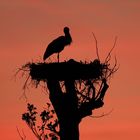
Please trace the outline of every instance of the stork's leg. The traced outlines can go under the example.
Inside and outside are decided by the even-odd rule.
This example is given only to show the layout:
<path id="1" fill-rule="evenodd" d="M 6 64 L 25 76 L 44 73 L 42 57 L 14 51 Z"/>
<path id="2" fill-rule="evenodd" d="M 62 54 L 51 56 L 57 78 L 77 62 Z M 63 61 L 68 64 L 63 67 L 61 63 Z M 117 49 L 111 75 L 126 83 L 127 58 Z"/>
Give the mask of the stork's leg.
<path id="1" fill-rule="evenodd" d="M 57 56 L 58 60 L 58 64 L 59 62 L 59 52 Z"/>

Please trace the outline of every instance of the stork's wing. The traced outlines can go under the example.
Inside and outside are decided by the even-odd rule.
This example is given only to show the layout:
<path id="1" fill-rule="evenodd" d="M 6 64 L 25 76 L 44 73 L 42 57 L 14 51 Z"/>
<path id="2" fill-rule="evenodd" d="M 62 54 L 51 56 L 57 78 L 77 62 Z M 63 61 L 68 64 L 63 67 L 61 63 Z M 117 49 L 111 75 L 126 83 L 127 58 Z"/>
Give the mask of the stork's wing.
<path id="1" fill-rule="evenodd" d="M 61 51 L 62 50 L 63 50 L 65 42 L 65 37 L 63 36 L 61 36 L 59 37 L 54 40 L 48 45 L 44 54 L 43 59 L 44 61 L 46 59 L 54 53 L 57 53 Z"/>

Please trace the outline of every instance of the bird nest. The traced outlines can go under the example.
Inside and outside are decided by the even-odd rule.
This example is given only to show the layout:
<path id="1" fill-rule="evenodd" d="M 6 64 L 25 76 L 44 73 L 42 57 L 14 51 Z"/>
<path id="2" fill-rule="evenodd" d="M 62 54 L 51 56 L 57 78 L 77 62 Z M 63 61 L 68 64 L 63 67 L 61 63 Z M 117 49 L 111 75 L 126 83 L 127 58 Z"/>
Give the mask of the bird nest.
<path id="1" fill-rule="evenodd" d="M 30 75 L 31 80 L 39 82 L 41 81 L 45 81 L 50 79 L 55 80 L 61 81 L 68 80 L 85 80 L 92 79 L 95 81 L 105 79 L 103 78 L 108 79 L 112 76 L 114 72 L 116 72 L 118 68 L 117 67 L 116 62 L 112 68 L 109 63 L 102 63 L 97 59 L 88 63 L 89 62 L 78 62 L 72 59 L 68 60 L 70 61 L 67 61 L 59 63 L 54 62 L 54 63 L 32 63 L 28 63 L 22 66 L 23 67 L 18 70 L 21 71 L 25 74 L 29 73 L 28 74 L 29 77 Z"/>
<path id="2" fill-rule="evenodd" d="M 66 80 L 74 80 L 75 82 L 75 86 L 77 91 L 77 95 L 79 95 L 82 102 L 87 101 L 89 97 L 90 99 L 89 86 L 91 89 L 92 85 L 94 87 L 96 87 L 96 98 L 98 97 L 100 93 L 99 93 L 101 88 L 102 82 L 105 79 L 107 81 L 111 78 L 114 73 L 118 70 L 116 58 L 115 61 L 115 63 L 112 67 L 110 64 L 110 58 L 109 58 L 103 63 L 101 63 L 100 60 L 96 59 L 88 63 L 89 62 L 78 62 L 72 59 L 71 59 L 67 61 L 58 63 L 54 62 L 50 63 L 43 63 L 39 62 L 37 63 L 31 62 L 33 63 L 28 63 L 22 66 L 23 67 L 18 70 L 23 73 L 22 74 L 22 75 L 26 75 L 26 80 L 23 87 L 24 91 L 31 83 L 37 87 L 42 84 L 40 84 L 41 81 L 46 83 L 47 80 L 56 80 L 60 82 L 63 91 L 65 91 L 65 90 L 63 82 Z M 45 88 L 47 88 L 46 85 Z"/>

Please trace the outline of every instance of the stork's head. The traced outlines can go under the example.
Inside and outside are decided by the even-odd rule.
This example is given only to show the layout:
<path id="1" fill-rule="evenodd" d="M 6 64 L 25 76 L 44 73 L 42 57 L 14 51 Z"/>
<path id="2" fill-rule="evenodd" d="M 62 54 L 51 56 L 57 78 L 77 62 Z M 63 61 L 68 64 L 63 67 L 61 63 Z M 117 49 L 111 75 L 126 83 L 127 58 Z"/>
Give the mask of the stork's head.
<path id="1" fill-rule="evenodd" d="M 64 31 L 65 35 L 67 33 L 69 33 L 69 28 L 68 27 L 64 27 Z"/>

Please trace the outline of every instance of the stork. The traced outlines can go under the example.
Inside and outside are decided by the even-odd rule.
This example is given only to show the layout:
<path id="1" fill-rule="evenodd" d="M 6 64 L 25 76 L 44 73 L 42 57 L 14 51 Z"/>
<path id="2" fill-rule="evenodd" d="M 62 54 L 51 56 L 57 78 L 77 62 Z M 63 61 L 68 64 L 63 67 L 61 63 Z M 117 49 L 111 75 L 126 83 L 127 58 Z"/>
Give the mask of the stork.
<path id="1" fill-rule="evenodd" d="M 68 27 L 64 27 L 64 31 L 63 29 L 65 35 L 63 36 L 61 36 L 55 39 L 50 43 L 46 49 L 45 53 L 44 54 L 43 59 L 44 61 L 50 56 L 55 53 L 58 53 L 57 57 L 58 59 L 58 63 L 59 61 L 59 53 L 65 48 L 63 47 L 67 47 L 66 46 L 71 44 L 72 40 L 71 36 L 69 32 L 69 28 Z"/>

